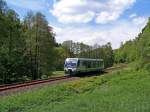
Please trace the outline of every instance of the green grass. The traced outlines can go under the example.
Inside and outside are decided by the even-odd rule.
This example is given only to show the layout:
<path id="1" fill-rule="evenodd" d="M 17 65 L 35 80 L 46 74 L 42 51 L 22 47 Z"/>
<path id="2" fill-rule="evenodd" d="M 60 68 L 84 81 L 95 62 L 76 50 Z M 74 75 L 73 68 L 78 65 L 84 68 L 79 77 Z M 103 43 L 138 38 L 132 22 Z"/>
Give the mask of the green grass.
<path id="1" fill-rule="evenodd" d="M 55 71 L 51 74 L 54 74 L 51 76 L 64 76 L 64 71 Z"/>
<path id="2" fill-rule="evenodd" d="M 58 76 L 64 76 L 64 71 L 56 71 L 52 72 L 52 73 L 51 77 L 58 77 L 56 76 L 60 77 Z"/>
<path id="3" fill-rule="evenodd" d="M 30 92 L 14 95 L 6 97 L 0 97 L 0 111 L 3 112 L 149 112 L 150 110 L 150 74 L 146 71 L 144 70 L 136 71 L 132 69 L 128 68 L 126 69 L 121 71 L 117 71 L 110 74 L 105 74 L 100 76 L 96 76 L 88 78 L 84 78 L 79 80 L 65 83 L 57 85 L 49 86 L 43 88 L 32 92 Z"/>

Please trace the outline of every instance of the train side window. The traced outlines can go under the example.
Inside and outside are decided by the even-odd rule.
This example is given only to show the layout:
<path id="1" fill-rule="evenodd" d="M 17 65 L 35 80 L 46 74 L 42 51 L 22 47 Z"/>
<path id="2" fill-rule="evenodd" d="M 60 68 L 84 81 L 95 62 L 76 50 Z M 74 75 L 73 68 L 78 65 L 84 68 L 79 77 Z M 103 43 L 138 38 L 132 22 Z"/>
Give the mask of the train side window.
<path id="1" fill-rule="evenodd" d="M 88 68 L 88 62 L 86 60 L 85 63 L 86 68 Z"/>
<path id="2" fill-rule="evenodd" d="M 95 60 L 94 62 L 94 68 L 98 67 L 97 66 L 97 62 Z"/>
<path id="3" fill-rule="evenodd" d="M 93 61 L 93 68 L 96 68 L 96 61 Z"/>
<path id="4" fill-rule="evenodd" d="M 96 69 L 98 66 L 98 61 L 96 61 Z"/>
<path id="5" fill-rule="evenodd" d="M 86 67 L 85 61 L 80 60 L 80 67 Z"/>
<path id="6" fill-rule="evenodd" d="M 90 67 L 93 68 L 93 61 L 90 62 Z"/>
<path id="7" fill-rule="evenodd" d="M 94 68 L 94 61 L 92 61 L 91 64 L 91 68 Z"/>
<path id="8" fill-rule="evenodd" d="M 98 65 L 98 67 L 101 67 L 101 62 L 99 60 Z"/>
<path id="9" fill-rule="evenodd" d="M 103 62 L 102 60 L 100 65 L 101 65 L 102 68 L 103 66 Z"/>
<path id="10" fill-rule="evenodd" d="M 103 67 L 103 61 L 100 61 L 100 67 Z"/>
<path id="11" fill-rule="evenodd" d="M 88 61 L 88 68 L 91 68 L 91 61 Z"/>
<path id="12" fill-rule="evenodd" d="M 101 68 L 102 66 L 102 62 L 100 60 L 99 65 Z"/>
<path id="13" fill-rule="evenodd" d="M 86 61 L 83 61 L 82 63 L 85 68 L 87 68 L 87 65 Z"/>
<path id="14" fill-rule="evenodd" d="M 101 68 L 103 66 L 103 62 L 101 60 L 100 65 Z"/>
<path id="15" fill-rule="evenodd" d="M 86 63 L 86 67 L 89 68 L 89 64 L 87 60 Z"/>
<path id="16" fill-rule="evenodd" d="M 97 60 L 96 65 L 97 69 L 99 66 L 99 62 Z"/>
<path id="17" fill-rule="evenodd" d="M 78 60 L 77 67 L 80 67 L 81 65 L 80 60 Z"/>

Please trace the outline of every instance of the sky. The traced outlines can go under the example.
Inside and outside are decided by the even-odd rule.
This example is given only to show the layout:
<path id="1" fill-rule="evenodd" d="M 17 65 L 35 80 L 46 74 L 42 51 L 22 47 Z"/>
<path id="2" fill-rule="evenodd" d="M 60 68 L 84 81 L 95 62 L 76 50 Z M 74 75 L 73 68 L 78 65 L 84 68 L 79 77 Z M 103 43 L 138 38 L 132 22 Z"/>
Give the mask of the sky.
<path id="1" fill-rule="evenodd" d="M 142 29 L 146 24 L 150 15 L 150 0 L 4 0 L 6 1 L 8 6 L 13 9 L 17 12 L 21 20 L 23 19 L 28 11 L 38 12 L 39 11 L 43 13 L 48 21 L 50 26 L 52 26 L 54 31 L 56 34 L 56 40 L 58 43 L 62 43 L 64 41 L 68 40 L 72 40 L 76 42 L 82 42 L 89 45 L 95 45 L 93 44 L 103 45 L 107 43 L 107 42 L 111 42 L 113 49 L 119 48 L 121 43 L 136 38 L 139 33 L 140 33 Z"/>

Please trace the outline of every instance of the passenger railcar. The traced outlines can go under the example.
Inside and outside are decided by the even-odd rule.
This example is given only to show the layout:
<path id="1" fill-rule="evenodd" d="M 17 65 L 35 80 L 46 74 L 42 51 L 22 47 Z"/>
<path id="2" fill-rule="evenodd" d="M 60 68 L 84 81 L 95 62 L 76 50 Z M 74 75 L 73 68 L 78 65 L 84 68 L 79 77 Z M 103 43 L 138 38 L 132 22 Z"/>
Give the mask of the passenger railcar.
<path id="1" fill-rule="evenodd" d="M 104 67 L 104 60 L 102 59 L 97 59 L 81 58 L 68 58 L 65 60 L 64 69 L 65 75 L 74 75 L 80 73 L 90 72 L 99 71 L 103 71 Z"/>

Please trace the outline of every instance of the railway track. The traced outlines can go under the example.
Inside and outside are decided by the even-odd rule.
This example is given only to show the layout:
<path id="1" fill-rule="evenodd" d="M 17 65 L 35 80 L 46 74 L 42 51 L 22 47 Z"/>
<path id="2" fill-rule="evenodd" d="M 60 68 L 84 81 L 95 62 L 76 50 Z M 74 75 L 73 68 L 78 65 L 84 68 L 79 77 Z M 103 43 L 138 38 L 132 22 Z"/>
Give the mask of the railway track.
<path id="1" fill-rule="evenodd" d="M 16 89 L 20 88 L 27 87 L 34 85 L 47 83 L 52 82 L 63 80 L 66 80 L 72 78 L 68 76 L 60 76 L 62 77 L 57 77 L 43 80 L 34 80 L 30 82 L 21 83 L 19 84 L 5 85 L 1 85 L 0 88 L 0 92 L 6 91 L 9 90 Z"/>
<path id="2" fill-rule="evenodd" d="M 35 80 L 28 82 L 15 84 L 7 85 L 0 85 L 0 96 L 10 95 L 9 94 L 11 93 L 23 91 L 26 89 L 28 90 L 29 88 L 30 90 L 36 87 L 39 87 L 45 84 L 49 84 L 61 82 L 62 80 L 62 82 L 64 81 L 76 79 L 77 77 L 62 76 L 60 77 L 56 77 L 48 79 L 40 80 Z M 126 67 L 126 65 L 121 65 L 123 66 L 113 67 L 105 69 L 105 72 L 112 72 L 112 71 L 120 69 Z"/>
<path id="3" fill-rule="evenodd" d="M 122 65 L 114 67 L 107 68 L 103 71 L 108 72 L 110 72 L 115 70 L 119 70 L 119 69 L 127 67 L 127 65 L 126 64 L 122 64 Z"/>

